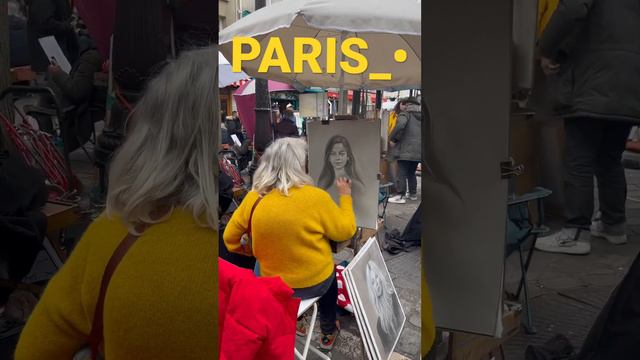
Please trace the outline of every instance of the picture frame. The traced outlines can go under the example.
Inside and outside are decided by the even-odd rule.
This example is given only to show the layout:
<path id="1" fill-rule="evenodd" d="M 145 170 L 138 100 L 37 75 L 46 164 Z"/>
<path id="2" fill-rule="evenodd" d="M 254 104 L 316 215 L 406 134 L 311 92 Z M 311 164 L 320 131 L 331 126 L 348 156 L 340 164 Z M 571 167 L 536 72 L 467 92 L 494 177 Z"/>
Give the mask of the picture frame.
<path id="1" fill-rule="evenodd" d="M 389 360 L 399 340 L 407 320 L 406 316 L 385 262 L 376 237 L 371 237 L 345 269 L 343 273 L 347 282 L 347 291 L 354 307 L 355 314 L 368 357 L 372 360 Z"/>

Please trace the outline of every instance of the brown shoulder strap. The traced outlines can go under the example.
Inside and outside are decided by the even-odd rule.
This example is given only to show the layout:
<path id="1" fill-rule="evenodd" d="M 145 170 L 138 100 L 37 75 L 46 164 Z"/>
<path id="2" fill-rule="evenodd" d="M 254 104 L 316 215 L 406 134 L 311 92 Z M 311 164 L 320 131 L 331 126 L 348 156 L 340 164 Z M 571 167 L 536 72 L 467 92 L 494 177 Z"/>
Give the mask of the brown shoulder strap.
<path id="1" fill-rule="evenodd" d="M 255 201 L 251 210 L 250 216 L 249 218 L 248 225 L 246 233 L 247 233 L 250 238 L 251 236 L 252 222 L 252 218 L 255 210 L 258 204 L 263 198 L 262 196 L 259 196 L 257 200 Z"/>
<path id="2" fill-rule="evenodd" d="M 124 256 L 139 237 L 139 236 L 128 233 L 118 246 L 107 263 L 102 279 L 99 295 L 94 313 L 92 326 L 89 338 L 89 342 L 91 349 L 91 355 L 93 360 L 97 360 L 100 352 L 103 340 L 103 314 L 104 302 L 107 289 L 112 276 L 116 268 Z"/>

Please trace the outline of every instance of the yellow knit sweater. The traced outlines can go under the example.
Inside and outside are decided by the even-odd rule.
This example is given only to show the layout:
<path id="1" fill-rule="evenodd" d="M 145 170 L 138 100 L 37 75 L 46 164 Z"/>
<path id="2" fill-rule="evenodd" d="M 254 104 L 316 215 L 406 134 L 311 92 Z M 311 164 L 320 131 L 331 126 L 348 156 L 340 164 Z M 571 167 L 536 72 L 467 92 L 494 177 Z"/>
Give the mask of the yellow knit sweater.
<path id="1" fill-rule="evenodd" d="M 559 0 L 538 0 L 538 18 L 537 37 L 539 38 L 543 33 L 558 5 Z"/>
<path id="2" fill-rule="evenodd" d="M 217 320 L 217 232 L 197 225 L 191 215 L 182 209 L 176 209 L 168 220 L 149 228 L 128 251 L 112 277 L 105 300 L 104 313 L 104 331 L 105 351 L 107 359 L 199 360 L 216 358 Z M 75 352 L 87 344 L 104 268 L 116 247 L 127 233 L 121 221 L 109 219 L 103 214 L 92 223 L 64 266 L 51 280 L 22 333 L 16 351 L 15 360 L 70 360 Z"/>
<path id="3" fill-rule="evenodd" d="M 397 121 L 397 114 L 394 112 L 396 111 L 392 111 L 389 116 L 388 129 L 386 130 L 388 130 L 387 134 L 390 135 L 393 131 L 396 125 Z"/>
<path id="4" fill-rule="evenodd" d="M 259 262 L 262 276 L 280 276 L 285 283 L 292 288 L 303 288 L 316 285 L 327 279 L 335 269 L 329 240 L 344 241 L 349 239 L 356 233 L 356 225 L 351 196 L 341 196 L 339 208 L 327 192 L 312 186 L 305 186 L 300 188 L 291 188 L 288 197 L 276 190 L 266 195 L 255 209 L 252 221 L 253 252 Z M 229 251 L 237 251 L 241 248 L 240 239 L 247 227 L 252 207 L 258 197 L 257 192 L 252 191 L 245 198 L 233 215 L 224 232 L 224 241 Z"/>

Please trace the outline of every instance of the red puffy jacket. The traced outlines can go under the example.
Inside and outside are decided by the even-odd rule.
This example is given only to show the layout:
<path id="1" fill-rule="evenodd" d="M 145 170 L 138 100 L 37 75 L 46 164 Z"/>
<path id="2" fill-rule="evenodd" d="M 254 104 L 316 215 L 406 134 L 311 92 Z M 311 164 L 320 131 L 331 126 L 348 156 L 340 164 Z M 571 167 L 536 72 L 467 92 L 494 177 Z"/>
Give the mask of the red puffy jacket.
<path id="1" fill-rule="evenodd" d="M 300 303 L 300 299 L 292 297 L 293 291 L 278 277 L 267 277 L 257 278 L 251 271 L 240 268 L 226 261 L 219 258 L 219 332 L 220 360 L 294 360 L 294 353 L 297 312 Z"/>

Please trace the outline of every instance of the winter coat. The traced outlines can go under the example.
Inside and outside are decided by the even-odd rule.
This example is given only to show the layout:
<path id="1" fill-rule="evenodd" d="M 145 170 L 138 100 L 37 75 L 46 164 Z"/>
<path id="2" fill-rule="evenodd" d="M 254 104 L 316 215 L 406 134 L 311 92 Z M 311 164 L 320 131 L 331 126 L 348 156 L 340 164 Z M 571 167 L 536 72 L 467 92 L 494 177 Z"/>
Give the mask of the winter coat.
<path id="1" fill-rule="evenodd" d="M 395 160 L 416 161 L 422 161 L 421 132 L 421 126 L 422 114 L 420 105 L 412 104 L 408 104 L 406 111 L 400 113 L 397 118 L 396 125 L 390 136 L 390 141 L 396 143 L 392 150 L 392 155 Z"/>
<path id="2" fill-rule="evenodd" d="M 27 36 L 26 20 L 19 17 L 10 15 L 9 18 L 10 44 L 10 67 L 28 66 L 30 63 Z"/>
<path id="3" fill-rule="evenodd" d="M 234 143 L 229 133 L 228 129 L 221 127 L 221 144 L 224 144 L 232 146 L 234 145 Z"/>
<path id="4" fill-rule="evenodd" d="M 638 343 L 640 336 L 640 253 L 629 269 L 625 277 L 613 292 L 594 323 L 585 341 L 577 359 L 582 360 L 634 359 L 640 359 L 640 347 Z"/>
<path id="5" fill-rule="evenodd" d="M 227 120 L 225 123 L 228 130 L 230 134 L 242 134 L 242 126 L 240 120 L 237 118 L 232 118 L 234 119 Z"/>
<path id="6" fill-rule="evenodd" d="M 280 122 L 275 125 L 275 138 L 277 139 L 287 137 L 299 137 L 299 132 L 297 127 L 295 123 L 288 118 L 284 116 L 283 117 Z"/>
<path id="7" fill-rule="evenodd" d="M 40 209 L 45 205 L 47 198 L 47 190 L 43 173 L 39 170 L 27 165 L 19 154 L 15 152 L 10 153 L 4 159 L 0 145 L 0 273 L 7 275 L 10 280 L 21 281 L 29 272 L 41 249 L 46 230 L 47 219 Z M 12 291 L 10 288 L 0 288 L 0 307 L 5 305 Z"/>
<path id="8" fill-rule="evenodd" d="M 640 31 L 640 3 L 636 0 L 601 1 L 589 0 L 562 0 L 550 20 L 539 42 L 541 55 L 560 64 L 560 71 L 549 78 L 553 96 L 553 109 L 556 114 L 568 118 L 590 118 L 629 121 L 640 121 L 640 43 L 637 38 Z"/>
<path id="9" fill-rule="evenodd" d="M 32 70 L 36 72 L 45 72 L 50 62 L 41 47 L 38 39 L 43 37 L 54 36 L 71 64 L 75 63 L 78 53 L 78 45 L 76 36 L 70 21 L 72 13 L 68 0 L 31 0 L 29 5 L 27 26 L 29 46 Z"/>
<path id="10" fill-rule="evenodd" d="M 63 96 L 67 101 L 73 104 L 81 104 L 89 101 L 93 91 L 95 73 L 100 72 L 102 65 L 102 57 L 96 49 L 89 49 L 83 53 L 77 62 L 72 68 L 69 75 L 63 72 L 59 72 L 51 75 L 52 80 Z"/>
<path id="11" fill-rule="evenodd" d="M 251 270 L 242 269 L 218 258 L 219 288 L 219 328 L 220 360 L 236 359 L 251 360 L 293 360 L 296 334 L 296 320 L 300 299 L 292 297 L 294 291 L 285 285 L 279 277 L 268 277 L 256 278 Z"/>

